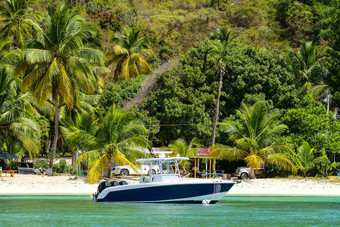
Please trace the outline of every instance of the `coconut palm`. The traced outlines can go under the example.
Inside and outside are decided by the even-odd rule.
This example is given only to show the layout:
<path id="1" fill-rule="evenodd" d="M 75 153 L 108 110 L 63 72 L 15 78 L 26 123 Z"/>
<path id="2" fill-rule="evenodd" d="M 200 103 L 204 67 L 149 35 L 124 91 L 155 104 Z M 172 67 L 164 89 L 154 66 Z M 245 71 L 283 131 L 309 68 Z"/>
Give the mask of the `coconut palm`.
<path id="1" fill-rule="evenodd" d="M 62 5 L 57 8 L 50 5 L 47 8 L 48 14 L 43 28 L 40 28 L 36 39 L 32 39 L 28 40 L 26 54 L 25 53 L 26 62 L 21 68 L 26 74 L 24 78 L 22 89 L 25 92 L 30 92 L 39 105 L 50 99 L 54 106 L 54 136 L 52 146 L 51 158 L 49 165 L 49 175 L 52 176 L 52 167 L 57 145 L 59 122 L 59 103 L 64 102 L 70 110 L 79 103 L 79 91 L 90 93 L 94 91 L 97 78 L 93 69 L 98 69 L 97 65 L 103 65 L 103 57 L 101 51 L 97 50 L 85 45 L 84 40 L 96 35 L 97 30 L 94 25 L 86 23 L 84 19 L 75 12 L 71 12 L 67 6 Z"/>
<path id="2" fill-rule="evenodd" d="M 315 80 L 319 81 L 323 79 L 327 74 L 327 70 L 321 66 L 321 62 L 328 56 L 321 51 L 315 46 L 314 46 L 312 42 L 300 41 L 301 45 L 299 50 L 296 51 L 290 48 L 290 53 L 291 59 L 293 66 L 296 70 L 296 71 L 300 76 L 302 81 L 306 81 Z"/>
<path id="3" fill-rule="evenodd" d="M 216 128 L 218 120 L 219 109 L 219 105 L 223 80 L 224 75 L 228 73 L 226 65 L 227 67 L 228 54 L 227 56 L 228 48 L 228 42 L 224 41 L 225 42 L 217 41 L 214 46 L 214 48 L 211 52 L 211 54 L 215 61 L 218 65 L 218 73 L 219 79 L 218 92 L 216 100 L 216 107 L 214 120 L 213 124 L 212 139 L 212 146 L 216 145 L 215 144 L 215 140 Z"/>
<path id="4" fill-rule="evenodd" d="M 26 115 L 30 110 L 29 94 L 19 94 L 20 79 L 14 74 L 13 61 L 17 59 L 15 54 L 7 48 L 11 42 L 8 38 L 1 37 L 0 40 L 0 129 L 0 143 L 7 152 L 18 155 L 13 151 L 20 149 L 20 156 L 23 156 L 27 153 L 30 158 L 39 152 L 40 136 L 40 132 L 38 124 L 33 120 L 27 117 Z"/>
<path id="5" fill-rule="evenodd" d="M 147 56 L 155 56 L 154 52 L 150 48 L 146 37 L 140 37 L 141 29 L 136 27 L 125 27 L 122 34 L 117 34 L 112 38 L 115 43 L 112 50 L 107 53 L 107 58 L 106 65 L 109 66 L 114 64 L 114 80 L 117 81 L 121 77 L 126 79 L 135 77 L 140 76 L 143 70 L 147 73 L 151 72 L 151 67 L 148 63 L 145 58 Z"/>
<path id="6" fill-rule="evenodd" d="M 12 39 L 17 47 L 21 47 L 24 43 L 24 38 L 25 34 L 30 33 L 31 29 L 32 21 L 29 19 L 34 15 L 32 9 L 28 6 L 29 2 L 25 0 L 7 0 L 3 2 L 5 3 L 0 5 L 0 23 L 3 27 L 2 26 L 1 32 L 2 36 Z"/>
<path id="7" fill-rule="evenodd" d="M 111 178 L 111 172 L 114 161 L 120 165 L 131 165 L 137 173 L 138 171 L 134 165 L 135 158 L 146 156 L 142 149 L 147 145 L 147 130 L 141 122 L 135 118 L 134 114 L 130 112 L 123 112 L 114 106 L 111 106 L 106 115 L 100 122 L 95 120 L 93 112 L 81 115 L 77 120 L 75 125 L 68 128 L 62 128 L 67 144 L 75 149 L 79 149 L 83 151 L 83 155 L 82 153 L 73 165 L 75 166 L 83 161 L 92 161 L 88 175 L 89 182 L 95 184 L 106 169 L 106 176 Z"/>
<path id="8" fill-rule="evenodd" d="M 186 157 L 190 158 L 195 156 L 199 150 L 198 150 L 197 146 L 198 146 L 196 137 L 195 139 L 194 137 L 189 144 L 186 143 L 184 139 L 177 139 L 174 143 L 169 145 L 168 147 L 175 155 L 179 155 L 182 157 Z M 186 171 L 186 169 L 189 168 L 190 163 L 188 162 L 190 161 L 182 161 L 180 165 L 180 169 L 181 167 L 185 173 Z"/>
<path id="9" fill-rule="evenodd" d="M 20 157 L 27 153 L 30 158 L 34 156 L 39 153 L 40 143 L 40 132 L 39 125 L 33 120 L 25 116 L 30 111 L 29 104 L 29 100 L 26 94 L 16 94 L 15 81 L 13 80 L 6 85 L 10 86 L 1 94 L 2 98 L 0 108 L 0 127 L 2 128 L 0 132 L 0 143 L 7 144 L 13 143 L 17 143 L 17 145 L 21 150 Z M 26 109 L 24 113 L 23 109 Z M 7 148 L 11 148 L 8 145 Z"/>
<path id="10" fill-rule="evenodd" d="M 223 83 L 223 79 L 224 75 L 228 73 L 227 68 L 227 62 L 228 58 L 227 54 L 228 50 L 228 45 L 236 38 L 236 34 L 231 30 L 227 30 L 226 28 L 217 28 L 216 32 L 210 34 L 211 39 L 216 40 L 217 40 L 211 53 L 211 54 L 218 66 L 219 70 L 218 69 L 219 82 L 218 89 L 218 93 L 216 101 L 216 107 L 214 120 L 213 124 L 212 139 L 212 146 L 216 145 L 215 144 L 216 128 L 218 120 L 219 108 L 219 106 L 221 91 Z"/>
<path id="11" fill-rule="evenodd" d="M 237 111 L 240 118 L 239 122 L 231 122 L 221 123 L 221 127 L 229 134 L 230 138 L 235 144 L 234 146 L 220 145 L 216 145 L 211 155 L 213 157 L 219 156 L 220 158 L 232 161 L 244 159 L 247 164 L 251 169 L 251 178 L 255 177 L 254 171 L 267 163 L 279 166 L 288 171 L 296 172 L 296 168 L 290 159 L 288 155 L 294 152 L 287 146 L 275 142 L 275 137 L 278 136 L 287 129 L 287 126 L 283 124 L 277 124 L 276 121 L 280 114 L 275 113 L 269 114 L 266 110 L 264 101 L 259 101 L 250 107 L 242 103 L 239 111 Z"/>
<path id="12" fill-rule="evenodd" d="M 294 69 L 296 73 L 300 78 L 303 83 L 302 89 L 304 93 L 312 94 L 314 98 L 319 98 L 323 96 L 328 92 L 327 85 L 322 84 L 324 80 L 328 73 L 327 69 L 322 66 L 322 61 L 328 56 L 320 50 L 315 46 L 314 46 L 312 42 L 300 41 L 301 45 L 299 50 L 290 49 L 289 53 L 292 64 Z"/>

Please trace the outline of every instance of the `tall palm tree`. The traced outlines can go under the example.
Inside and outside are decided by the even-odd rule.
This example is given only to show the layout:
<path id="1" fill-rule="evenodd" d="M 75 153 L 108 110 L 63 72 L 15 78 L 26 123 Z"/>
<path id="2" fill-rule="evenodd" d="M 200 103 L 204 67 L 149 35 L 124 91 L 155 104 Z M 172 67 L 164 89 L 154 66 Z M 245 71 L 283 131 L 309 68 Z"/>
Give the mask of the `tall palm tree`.
<path id="1" fill-rule="evenodd" d="M 171 144 L 168 146 L 171 151 L 176 155 L 178 154 L 182 157 L 189 157 L 187 158 L 193 157 L 197 154 L 198 150 L 197 145 L 198 147 L 197 139 L 195 138 L 193 138 L 189 144 L 186 143 L 184 139 L 178 139 L 172 144 Z M 190 164 L 188 161 L 182 161 L 180 165 L 180 169 L 181 167 L 185 173 L 186 171 Z"/>
<path id="2" fill-rule="evenodd" d="M 106 176 L 111 178 L 111 172 L 114 161 L 120 165 L 124 165 L 128 164 L 138 172 L 134 165 L 134 162 L 137 157 L 144 157 L 145 153 L 141 150 L 147 145 L 147 130 L 141 122 L 135 118 L 134 114 L 130 112 L 123 112 L 114 106 L 111 106 L 106 115 L 100 122 L 94 119 L 94 113 L 89 113 L 85 114 L 78 118 L 76 125 L 68 128 L 64 127 L 62 129 L 64 133 L 66 141 L 70 147 L 76 148 L 85 151 L 79 157 L 74 164 L 75 166 L 83 161 L 93 161 L 88 172 L 88 178 L 91 183 L 96 183 L 106 169 Z"/>
<path id="3" fill-rule="evenodd" d="M 294 152 L 287 146 L 275 142 L 275 137 L 281 134 L 285 130 L 287 129 L 287 126 L 282 124 L 277 124 L 276 121 L 279 116 L 278 114 L 269 114 L 266 110 L 264 101 L 258 101 L 252 107 L 246 106 L 243 102 L 238 113 L 240 120 L 239 122 L 233 122 L 221 123 L 221 125 L 226 131 L 234 142 L 236 146 L 216 145 L 211 155 L 211 156 L 215 157 L 219 156 L 224 159 L 234 161 L 244 159 L 249 167 L 251 168 L 251 177 L 255 178 L 254 170 L 263 166 L 263 164 L 267 163 L 279 166 L 286 170 L 296 172 L 296 168 L 290 159 L 288 155 Z"/>
<path id="4" fill-rule="evenodd" d="M 7 0 L 3 2 L 5 3 L 0 5 L 0 24 L 3 25 L 1 32 L 2 36 L 10 38 L 15 42 L 13 42 L 17 47 L 21 47 L 24 43 L 24 35 L 31 31 L 32 20 L 31 22 L 30 17 L 34 16 L 33 10 L 29 6 L 29 1 L 25 0 Z"/>
<path id="5" fill-rule="evenodd" d="M 96 65 L 103 66 L 103 56 L 100 50 L 94 49 L 84 43 L 85 40 L 96 35 L 97 30 L 94 25 L 86 23 L 84 19 L 75 12 L 71 12 L 67 6 L 62 5 L 57 8 L 50 5 L 47 8 L 48 14 L 43 28 L 40 28 L 36 39 L 32 39 L 28 40 L 26 54 L 26 64 L 22 69 L 27 72 L 24 79 L 22 88 L 24 92 L 30 92 L 38 104 L 42 105 L 46 100 L 51 99 L 54 106 L 54 136 L 48 174 L 52 176 L 52 167 L 57 146 L 58 133 L 59 127 L 59 103 L 65 102 L 68 108 L 72 108 L 79 103 L 79 90 L 90 93 L 94 91 L 97 78 L 92 69 L 97 69 Z"/>
<path id="6" fill-rule="evenodd" d="M 218 71 L 219 79 L 218 92 L 216 100 L 216 107 L 214 120 L 213 124 L 212 139 L 212 146 L 216 145 L 215 144 L 216 126 L 217 126 L 219 110 L 219 105 L 221 93 L 221 91 L 223 83 L 223 79 L 224 75 L 228 73 L 226 68 L 227 64 L 228 56 L 227 54 L 228 50 L 228 43 L 226 42 L 221 42 L 219 41 L 215 43 L 214 48 L 211 52 L 211 54 L 215 60 L 215 61 L 218 65 L 219 70 Z"/>
<path id="7" fill-rule="evenodd" d="M 145 37 L 140 37 L 141 29 L 136 27 L 124 27 L 122 34 L 117 34 L 112 38 L 115 43 L 112 50 L 107 53 L 107 58 L 106 65 L 109 66 L 113 64 L 115 65 L 114 72 L 114 80 L 117 81 L 121 77 L 127 79 L 131 77 L 133 78 L 141 75 L 143 69 L 147 73 L 151 72 L 151 67 L 148 63 L 145 58 L 147 56 L 155 56 L 154 52 L 150 49 L 148 41 Z"/>
<path id="8" fill-rule="evenodd" d="M 289 53 L 292 65 L 296 73 L 300 78 L 303 83 L 303 87 L 302 88 L 304 93 L 308 93 L 313 95 L 313 97 L 318 98 L 324 95 L 327 91 L 327 85 L 322 84 L 324 80 L 328 73 L 327 69 L 321 65 L 323 61 L 328 56 L 319 49 L 311 42 L 300 41 L 301 45 L 299 50 L 290 49 Z"/>
<path id="9" fill-rule="evenodd" d="M 8 45 L 12 43 L 8 38 L 1 37 L 0 40 L 0 129 L 0 143 L 5 150 L 12 153 L 20 148 L 21 156 L 25 155 L 27 153 L 30 158 L 39 152 L 40 136 L 40 130 L 38 124 L 33 120 L 27 117 L 26 115 L 29 111 L 30 102 L 28 94 L 19 94 L 20 81 L 17 76 L 14 75 L 13 63 L 16 59 L 16 53 L 8 50 Z M 10 146 L 10 144 L 15 144 L 15 146 Z"/>
<path id="10" fill-rule="evenodd" d="M 228 58 L 227 55 L 228 49 L 228 45 L 236 38 L 236 34 L 231 30 L 227 30 L 226 28 L 217 28 L 217 30 L 215 33 L 211 33 L 211 39 L 216 40 L 217 40 L 211 53 L 211 54 L 215 60 L 215 61 L 218 65 L 219 70 L 218 71 L 219 78 L 218 93 L 216 101 L 216 107 L 214 120 L 213 124 L 212 141 L 212 146 L 216 145 L 215 144 L 216 126 L 217 126 L 219 110 L 219 106 L 221 91 L 223 83 L 223 79 L 224 75 L 228 73 L 227 69 L 226 67 Z"/>

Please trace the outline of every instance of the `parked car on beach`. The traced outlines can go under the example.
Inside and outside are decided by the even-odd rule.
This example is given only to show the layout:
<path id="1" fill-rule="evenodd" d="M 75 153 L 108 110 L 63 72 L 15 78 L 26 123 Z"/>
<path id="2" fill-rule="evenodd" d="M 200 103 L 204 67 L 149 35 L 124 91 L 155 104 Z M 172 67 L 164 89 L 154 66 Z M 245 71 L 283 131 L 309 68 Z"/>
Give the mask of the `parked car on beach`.
<path id="1" fill-rule="evenodd" d="M 139 172 L 138 173 L 129 165 L 125 165 L 123 166 L 118 166 L 114 168 L 112 173 L 115 175 L 127 176 L 132 175 L 138 175 L 140 174 L 145 175 L 149 174 L 149 166 L 147 165 L 141 165 L 140 167 L 136 167 Z M 153 174 L 159 173 L 160 171 L 158 166 L 152 166 L 152 170 L 151 170 Z"/>
<path id="2" fill-rule="evenodd" d="M 238 167 L 233 175 L 241 179 L 248 179 L 250 175 L 251 168 L 249 167 Z M 255 176 L 259 178 L 263 178 L 266 177 L 266 171 L 264 167 L 263 167 L 255 170 Z"/>

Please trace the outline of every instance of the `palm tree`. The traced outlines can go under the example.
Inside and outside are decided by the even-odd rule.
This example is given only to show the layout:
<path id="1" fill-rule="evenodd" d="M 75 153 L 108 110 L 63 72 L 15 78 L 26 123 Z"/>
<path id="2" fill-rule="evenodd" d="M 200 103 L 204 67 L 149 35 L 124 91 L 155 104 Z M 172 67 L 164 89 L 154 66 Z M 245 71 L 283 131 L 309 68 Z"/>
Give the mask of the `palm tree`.
<path id="1" fill-rule="evenodd" d="M 147 145 L 147 130 L 141 122 L 135 118 L 134 114 L 130 112 L 123 112 L 114 106 L 111 106 L 106 115 L 100 122 L 94 119 L 94 113 L 88 113 L 80 116 L 76 121 L 76 125 L 68 128 L 62 128 L 67 144 L 75 149 L 79 149 L 83 151 L 83 155 L 82 153 L 73 165 L 75 166 L 83 161 L 93 161 L 88 172 L 88 178 L 91 183 L 95 183 L 106 169 L 106 177 L 111 177 L 111 172 L 114 161 L 120 165 L 124 165 L 128 164 L 138 172 L 134 165 L 134 160 L 138 157 L 144 157 L 145 153 L 141 150 Z"/>
<path id="2" fill-rule="evenodd" d="M 8 140 L 12 143 L 16 143 L 21 150 L 21 157 L 27 152 L 29 157 L 31 158 L 39 153 L 40 143 L 40 130 L 38 125 L 35 121 L 31 119 L 26 117 L 22 110 L 24 109 L 25 105 L 24 101 L 25 97 L 23 96 L 17 96 L 14 101 L 12 97 L 4 102 L 3 105 L 5 107 L 1 107 L 0 118 L 0 126 L 2 129 L 0 132 L 0 142 L 4 144 L 9 143 Z M 7 110 L 6 106 L 11 108 L 8 109 Z"/>
<path id="3" fill-rule="evenodd" d="M 52 150 L 48 174 L 52 176 L 52 167 L 57 145 L 59 122 L 59 103 L 64 102 L 70 110 L 79 103 L 79 91 L 84 91 L 90 93 L 94 91 L 97 78 L 92 69 L 97 69 L 96 65 L 103 66 L 103 57 L 101 51 L 97 50 L 85 45 L 84 40 L 96 35 L 97 28 L 94 25 L 86 23 L 82 17 L 75 12 L 71 12 L 67 6 L 61 5 L 58 9 L 49 4 L 48 9 L 48 14 L 43 28 L 40 28 L 36 39 L 30 39 L 27 44 L 26 59 L 26 65 L 21 69 L 26 72 L 24 79 L 22 89 L 25 92 L 30 92 L 40 106 L 47 100 L 51 99 L 54 106 L 54 136 L 52 146 Z"/>
<path id="4" fill-rule="evenodd" d="M 133 78 L 141 75 L 143 69 L 147 73 L 151 72 L 151 67 L 145 59 L 145 56 L 155 56 L 154 52 L 150 48 L 146 37 L 140 37 L 141 29 L 136 27 L 125 27 L 122 34 L 116 34 L 113 39 L 115 43 L 112 50 L 107 53 L 107 58 L 106 65 L 109 66 L 113 64 L 115 65 L 114 72 L 114 80 L 117 81 L 121 77 L 127 79 L 131 77 Z"/>
<path id="5" fill-rule="evenodd" d="M 7 37 L 14 40 L 14 44 L 18 47 L 22 47 L 24 43 L 24 35 L 28 33 L 31 29 L 32 21 L 28 18 L 34 16 L 33 10 L 28 6 L 29 2 L 25 0 L 6 0 L 4 3 L 0 5 L 0 22 L 3 26 L 1 30 L 2 36 Z"/>
<path id="6" fill-rule="evenodd" d="M 14 52 L 8 50 L 8 45 L 12 43 L 8 38 L 1 37 L 0 40 L 0 129 L 0 143 L 7 152 L 18 155 L 15 151 L 20 150 L 20 156 L 23 156 L 27 153 L 30 158 L 39 152 L 40 138 L 40 130 L 38 124 L 33 120 L 27 117 L 26 114 L 31 111 L 30 102 L 28 94 L 19 94 L 18 91 L 21 82 L 14 72 L 13 63 L 17 58 Z"/>
<path id="7" fill-rule="evenodd" d="M 311 77 L 320 77 L 321 81 L 323 76 L 324 77 L 327 73 L 327 69 L 326 71 L 320 64 L 327 56 L 326 54 L 321 51 L 315 46 L 314 46 L 312 42 L 300 41 L 301 45 L 299 50 L 296 51 L 292 49 L 291 48 L 289 53 L 292 59 L 293 67 L 298 71 L 296 71 L 300 76 L 302 81 L 309 81 L 314 78 Z"/>
<path id="8" fill-rule="evenodd" d="M 226 66 L 228 58 L 227 54 L 228 50 L 228 44 L 225 42 L 222 43 L 219 41 L 215 43 L 214 48 L 211 53 L 211 54 L 217 63 L 219 68 L 218 72 L 219 78 L 218 92 L 216 102 L 216 107 L 214 120 L 213 124 L 212 139 L 212 146 L 216 145 L 215 144 L 215 138 L 217 122 L 218 122 L 219 106 L 220 99 L 222 86 L 223 82 L 223 78 L 226 73 L 228 73 L 227 70 Z"/>
<path id="9" fill-rule="evenodd" d="M 304 93 L 312 94 L 316 98 L 323 96 L 327 87 L 327 85 L 322 84 L 328 72 L 326 68 L 322 66 L 322 62 L 328 55 L 324 53 L 315 46 L 314 46 L 312 42 L 300 41 L 301 45 L 299 50 L 290 49 L 289 53 L 293 67 L 296 73 L 300 78 L 303 83 L 302 89 Z"/>
<path id="10" fill-rule="evenodd" d="M 234 40 L 237 36 L 238 35 L 231 30 L 225 29 L 227 28 L 221 27 L 223 28 L 217 28 L 216 32 L 214 32 L 210 34 L 210 38 L 213 40 L 218 40 L 223 43 L 224 42 L 229 43 Z"/>
<path id="11" fill-rule="evenodd" d="M 307 177 L 308 171 L 314 168 L 316 164 L 314 158 L 314 148 L 311 148 L 311 147 L 308 142 L 304 141 L 301 146 L 297 148 L 297 153 L 295 158 L 293 159 L 297 168 L 303 172 L 304 177 Z"/>
<path id="12" fill-rule="evenodd" d="M 224 75 L 228 72 L 226 67 L 228 58 L 227 54 L 228 50 L 228 46 L 236 36 L 231 29 L 229 31 L 225 28 L 218 28 L 216 32 L 211 34 L 211 39 L 216 39 L 217 41 L 214 46 L 214 48 L 211 53 L 215 61 L 218 65 L 219 69 L 218 72 L 219 78 L 218 93 L 216 101 L 216 107 L 214 120 L 213 124 L 212 139 L 212 146 L 216 145 L 215 144 L 215 140 L 216 128 L 218 120 L 219 108 L 219 104 Z"/>
<path id="13" fill-rule="evenodd" d="M 224 129 L 230 135 L 230 139 L 235 142 L 235 146 L 217 145 L 215 146 L 211 156 L 215 157 L 220 156 L 220 158 L 232 161 L 244 159 L 249 167 L 251 168 L 251 177 L 256 178 L 254 173 L 255 169 L 262 167 L 266 163 L 277 165 L 286 170 L 296 172 L 296 168 L 287 154 L 291 154 L 292 150 L 287 146 L 278 143 L 274 140 L 276 136 L 280 135 L 283 131 L 287 129 L 287 126 L 282 124 L 277 124 L 276 121 L 279 116 L 280 115 L 275 113 L 271 114 L 267 113 L 264 101 L 259 101 L 251 107 L 246 106 L 243 102 L 239 111 L 237 111 L 240 118 L 239 122 L 233 122 L 221 123 L 221 125 Z"/>
<path id="14" fill-rule="evenodd" d="M 172 144 L 171 144 L 168 146 L 171 151 L 176 155 L 178 154 L 182 157 L 186 157 L 190 158 L 195 156 L 197 154 L 198 150 L 198 148 L 194 148 L 198 146 L 196 137 L 195 139 L 194 137 L 189 144 L 186 143 L 184 139 L 178 139 Z M 189 161 L 182 161 L 180 165 L 180 169 L 181 167 L 185 173 L 186 171 L 190 164 Z"/>
<path id="15" fill-rule="evenodd" d="M 1 91 L 0 100 L 0 126 L 2 129 L 0 132 L 0 143 L 3 143 L 4 145 L 9 144 L 16 143 L 16 147 L 20 147 L 21 152 L 21 156 L 27 153 L 30 158 L 38 154 L 40 145 L 40 132 L 39 125 L 35 121 L 31 119 L 26 116 L 31 110 L 30 105 L 29 98 L 27 94 L 17 94 L 17 82 L 10 72 L 3 68 L 0 71 L 0 82 L 1 86 L 0 91 Z M 5 149 L 14 147 L 5 146 Z"/>

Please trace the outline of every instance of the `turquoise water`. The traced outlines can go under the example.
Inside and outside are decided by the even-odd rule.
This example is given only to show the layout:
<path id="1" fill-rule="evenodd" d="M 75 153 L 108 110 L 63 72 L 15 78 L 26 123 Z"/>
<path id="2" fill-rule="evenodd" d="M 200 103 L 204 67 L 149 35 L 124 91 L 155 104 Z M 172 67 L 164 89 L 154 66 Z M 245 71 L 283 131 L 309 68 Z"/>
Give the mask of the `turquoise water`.
<path id="1" fill-rule="evenodd" d="M 336 226 L 340 226 L 340 197 L 264 197 L 228 196 L 215 205 L 205 206 L 201 204 L 148 204 L 126 203 L 93 203 L 88 196 L 0 196 L 0 226 L 121 226 L 226 226 Z"/>

